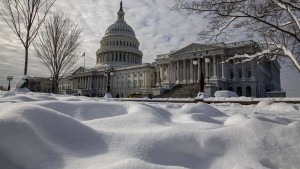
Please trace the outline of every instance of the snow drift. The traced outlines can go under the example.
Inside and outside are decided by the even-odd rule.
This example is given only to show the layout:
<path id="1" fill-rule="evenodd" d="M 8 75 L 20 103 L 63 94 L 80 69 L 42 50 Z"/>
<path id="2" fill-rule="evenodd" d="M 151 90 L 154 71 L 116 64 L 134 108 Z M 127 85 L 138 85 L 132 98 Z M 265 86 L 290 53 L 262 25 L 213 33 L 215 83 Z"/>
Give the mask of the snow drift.
<path id="1" fill-rule="evenodd" d="M 202 103 L 195 104 L 149 103 L 119 102 L 94 98 L 31 93 L 13 93 L 1 93 L 0 98 L 0 168 L 11 169 L 83 169 L 200 169 L 238 169 L 299 168 L 300 164 L 300 116 L 299 105 L 294 105 L 282 103 L 261 103 L 257 106 L 244 106 L 237 104 L 223 104 L 209 105 Z M 285 109 L 279 109 L 282 105 Z"/>

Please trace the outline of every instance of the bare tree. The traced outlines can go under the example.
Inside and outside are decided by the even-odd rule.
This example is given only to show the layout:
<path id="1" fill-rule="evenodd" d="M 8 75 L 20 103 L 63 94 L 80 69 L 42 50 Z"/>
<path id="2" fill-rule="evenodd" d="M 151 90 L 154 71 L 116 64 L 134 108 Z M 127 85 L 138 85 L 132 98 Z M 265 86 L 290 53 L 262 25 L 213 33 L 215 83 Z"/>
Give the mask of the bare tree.
<path id="1" fill-rule="evenodd" d="M 175 0 L 175 4 L 172 8 L 179 11 L 185 11 L 189 14 L 198 14 L 209 20 L 207 28 L 199 33 L 199 39 L 202 41 L 207 41 L 212 43 L 230 38 L 234 35 L 233 30 L 242 34 L 244 34 L 251 38 L 254 38 L 259 41 L 259 44 L 262 51 L 254 55 L 237 55 L 233 58 L 242 57 L 249 59 L 270 57 L 272 59 L 277 59 L 277 56 L 286 56 L 296 68 L 300 72 L 300 11 L 300 0 L 212 0 L 199 0 L 195 1 L 181 0 Z M 242 31 L 237 31 L 238 28 Z"/>
<path id="2" fill-rule="evenodd" d="M 41 29 L 37 39 L 34 45 L 37 57 L 43 65 L 44 65 L 48 68 L 52 75 L 54 83 L 54 93 L 58 93 L 58 82 L 63 75 L 76 63 L 81 55 L 79 55 L 78 48 L 80 44 L 79 40 L 82 29 L 78 24 L 73 21 L 66 15 L 62 13 L 53 13 L 45 22 Z"/>
<path id="3" fill-rule="evenodd" d="M 14 33 L 20 40 L 25 49 L 25 58 L 24 75 L 27 75 L 28 61 L 28 51 L 31 44 L 37 35 L 39 29 L 44 21 L 46 16 L 56 0 L 1 0 L 1 10 L 0 14 L 1 16 Z"/>

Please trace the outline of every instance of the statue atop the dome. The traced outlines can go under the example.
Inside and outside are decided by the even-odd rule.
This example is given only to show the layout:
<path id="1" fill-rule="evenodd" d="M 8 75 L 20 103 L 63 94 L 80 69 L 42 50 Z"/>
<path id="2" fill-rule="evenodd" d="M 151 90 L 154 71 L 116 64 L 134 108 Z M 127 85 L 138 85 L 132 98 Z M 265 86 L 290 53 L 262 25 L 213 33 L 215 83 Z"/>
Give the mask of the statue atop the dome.
<path id="1" fill-rule="evenodd" d="M 121 0 L 120 5 L 120 11 L 123 11 L 122 2 L 122 0 Z"/>
<path id="2" fill-rule="evenodd" d="M 122 0 L 121 0 L 120 5 L 120 10 L 118 12 L 118 21 L 124 21 L 124 16 L 125 14 L 123 10 L 123 5 Z"/>

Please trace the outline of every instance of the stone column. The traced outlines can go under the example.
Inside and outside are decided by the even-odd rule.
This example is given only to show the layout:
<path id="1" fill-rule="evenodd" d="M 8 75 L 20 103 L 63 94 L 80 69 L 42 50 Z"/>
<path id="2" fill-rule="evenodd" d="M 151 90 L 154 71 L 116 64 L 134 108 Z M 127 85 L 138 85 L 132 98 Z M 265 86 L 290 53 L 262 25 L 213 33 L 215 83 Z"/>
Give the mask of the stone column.
<path id="1" fill-rule="evenodd" d="M 163 65 L 159 65 L 160 76 L 160 80 L 162 83 L 163 79 L 164 73 Z"/>
<path id="2" fill-rule="evenodd" d="M 186 66 L 186 60 L 183 60 L 183 83 L 187 83 L 187 76 L 185 75 L 187 75 L 186 71 L 187 73 Z"/>
<path id="3" fill-rule="evenodd" d="M 82 89 L 83 89 L 83 78 L 81 77 L 79 78 L 80 82 L 79 88 Z"/>
<path id="4" fill-rule="evenodd" d="M 207 79 L 209 71 L 208 67 L 208 63 L 206 61 L 205 63 L 205 59 L 202 60 L 204 60 L 205 64 L 205 75 L 204 79 Z"/>
<path id="5" fill-rule="evenodd" d="M 242 79 L 244 80 L 246 77 L 246 69 L 245 71 L 246 64 L 245 66 L 246 63 L 245 62 L 240 64 L 242 64 Z"/>
<path id="6" fill-rule="evenodd" d="M 92 83 L 93 81 L 92 76 L 87 77 L 89 78 L 89 89 L 92 89 L 93 84 Z"/>
<path id="7" fill-rule="evenodd" d="M 89 76 L 86 76 L 86 89 L 89 89 Z"/>
<path id="8" fill-rule="evenodd" d="M 193 67 L 194 69 L 193 64 L 193 59 L 190 59 L 190 83 L 193 83 L 194 79 L 194 74 Z"/>
<path id="9" fill-rule="evenodd" d="M 75 88 L 75 78 L 73 78 L 72 83 L 72 88 L 70 89 L 74 90 Z"/>
<path id="10" fill-rule="evenodd" d="M 99 76 L 100 75 L 96 76 L 95 83 L 96 88 L 98 91 L 99 87 Z"/>
<path id="11" fill-rule="evenodd" d="M 159 65 L 157 65 L 157 73 L 156 86 L 157 86 L 161 85 L 159 84 L 160 76 L 160 72 Z M 126 81 L 126 83 L 127 83 L 127 82 Z"/>
<path id="12" fill-rule="evenodd" d="M 97 86 L 99 86 L 99 90 L 102 90 L 102 84 L 103 82 L 102 75 L 99 76 L 99 82 L 98 80 L 99 85 Z"/>
<path id="13" fill-rule="evenodd" d="M 144 70 L 143 73 L 143 85 L 141 87 L 147 88 L 146 84 L 148 83 L 146 79 L 146 74 Z"/>
<path id="14" fill-rule="evenodd" d="M 98 89 L 101 90 L 102 88 L 102 75 L 99 75 L 98 84 Z"/>
<path id="15" fill-rule="evenodd" d="M 79 89 L 78 88 L 79 83 L 78 78 L 75 78 L 75 89 Z"/>
<path id="16" fill-rule="evenodd" d="M 86 89 L 89 89 L 89 76 L 86 76 Z"/>
<path id="17" fill-rule="evenodd" d="M 85 81 L 84 77 L 81 77 L 81 89 L 85 89 L 85 82 L 84 79 Z"/>
<path id="18" fill-rule="evenodd" d="M 197 80 L 198 78 L 197 82 L 199 82 L 201 77 L 201 72 L 202 74 L 201 70 L 201 66 L 200 63 L 201 65 L 200 58 L 197 60 L 198 62 L 197 66 L 198 64 L 198 75 Z"/>
<path id="19" fill-rule="evenodd" d="M 81 87 L 82 85 L 82 83 L 81 85 L 82 81 L 81 77 L 78 77 L 78 89 L 79 89 L 83 88 Z"/>
<path id="20" fill-rule="evenodd" d="M 217 78 L 217 65 L 216 56 L 213 56 L 213 77 L 216 78 Z"/>
<path id="21" fill-rule="evenodd" d="M 166 82 L 169 83 L 170 81 L 170 69 L 169 64 L 166 64 L 166 74 L 167 72 L 166 78 Z"/>
<path id="22" fill-rule="evenodd" d="M 233 60 L 233 79 L 237 79 L 237 67 L 235 63 L 235 60 Z"/>
<path id="23" fill-rule="evenodd" d="M 222 56 L 222 79 L 226 79 L 226 73 L 225 75 L 226 71 L 226 69 L 225 65 L 226 67 L 225 60 L 225 56 Z"/>
<path id="24" fill-rule="evenodd" d="M 175 63 L 170 63 L 171 65 L 171 81 L 174 82 L 175 82 L 174 78 L 175 79 L 174 77 L 175 75 L 174 71 L 175 73 L 174 64 Z"/>
<path id="25" fill-rule="evenodd" d="M 251 63 L 251 67 L 252 77 L 250 78 L 254 78 L 252 79 L 256 78 L 256 64 L 255 66 L 256 61 L 257 60 L 253 59 L 249 62 Z"/>
<path id="26" fill-rule="evenodd" d="M 85 77 L 86 85 L 86 89 L 89 89 L 89 77 L 87 76 Z"/>
<path id="27" fill-rule="evenodd" d="M 176 83 L 179 84 L 180 83 L 179 74 L 180 73 L 179 70 L 180 72 L 179 67 L 179 61 L 177 61 L 177 68 L 176 75 L 177 73 L 176 78 Z"/>

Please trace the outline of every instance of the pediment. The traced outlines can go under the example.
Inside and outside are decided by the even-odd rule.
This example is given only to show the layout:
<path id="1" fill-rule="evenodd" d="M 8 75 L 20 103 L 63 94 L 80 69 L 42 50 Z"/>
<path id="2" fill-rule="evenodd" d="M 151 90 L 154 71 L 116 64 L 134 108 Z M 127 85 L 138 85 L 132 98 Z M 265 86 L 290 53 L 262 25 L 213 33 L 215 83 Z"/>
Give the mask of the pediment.
<path id="1" fill-rule="evenodd" d="M 177 55 L 182 54 L 191 53 L 195 52 L 200 51 L 208 50 L 216 48 L 220 48 L 223 46 L 216 44 L 201 44 L 193 43 L 189 45 L 172 53 L 171 55 Z"/>
<path id="2" fill-rule="evenodd" d="M 72 75 L 81 74 L 89 71 L 87 69 L 83 67 L 80 67 L 72 73 Z"/>

